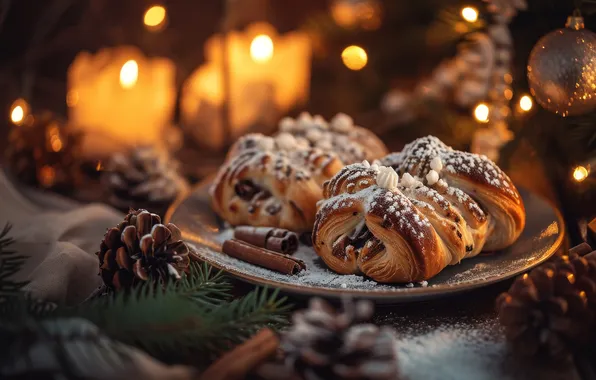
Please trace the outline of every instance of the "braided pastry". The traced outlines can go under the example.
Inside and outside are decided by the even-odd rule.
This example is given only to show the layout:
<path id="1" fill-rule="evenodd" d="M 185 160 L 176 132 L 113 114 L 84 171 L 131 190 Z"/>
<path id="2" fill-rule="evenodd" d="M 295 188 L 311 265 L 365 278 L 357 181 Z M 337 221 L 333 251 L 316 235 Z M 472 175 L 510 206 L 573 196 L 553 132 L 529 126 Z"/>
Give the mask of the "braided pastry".
<path id="1" fill-rule="evenodd" d="M 419 178 L 425 178 L 430 183 L 438 182 L 439 176 L 449 184 L 449 191 L 468 194 L 476 200 L 490 217 L 487 240 L 483 250 L 489 251 L 503 249 L 510 245 L 518 238 L 525 226 L 525 209 L 519 193 L 507 175 L 493 162 L 484 156 L 454 150 L 446 145 L 434 136 L 428 136 L 416 140 L 405 146 L 402 152 L 391 154 L 381 160 L 381 164 L 393 167 L 400 174 L 408 173 Z"/>
<path id="2" fill-rule="evenodd" d="M 388 153 L 386 146 L 374 133 L 367 129 L 354 125 L 353 120 L 350 116 L 342 113 L 337 114 L 329 123 L 319 115 L 312 116 L 304 111 L 297 119 L 287 117 L 281 120 L 279 124 L 280 135 L 293 135 L 299 144 L 320 148 L 324 151 L 332 151 L 336 153 L 345 165 L 366 160 L 379 159 Z"/>
<path id="3" fill-rule="evenodd" d="M 313 231 L 313 243 L 316 252 L 332 270 L 342 274 L 362 273 L 379 282 L 409 282 L 426 280 L 440 272 L 444 267 L 458 263 L 463 259 L 475 256 L 484 249 L 497 249 L 513 243 L 523 229 L 525 215 L 520 196 L 510 180 L 491 162 L 478 156 L 451 150 L 435 138 L 428 137 L 411 143 L 400 153 L 387 156 L 381 162 L 394 165 L 401 174 L 401 179 L 393 168 L 365 162 L 347 166 L 324 184 L 323 195 L 325 199 L 319 206 Z M 489 175 L 477 174 L 478 170 L 489 170 Z M 413 157 L 421 157 L 417 162 Z M 447 166 L 441 171 L 443 163 Z"/>
<path id="4" fill-rule="evenodd" d="M 284 228 L 299 232 L 311 231 L 316 211 L 316 204 L 322 197 L 322 183 L 329 179 L 343 166 L 340 160 L 333 154 L 308 147 L 302 147 L 281 137 L 275 139 L 256 134 L 252 134 L 240 139 L 231 149 L 226 162 L 221 168 L 211 189 L 212 204 L 215 211 L 224 219 L 232 225 L 247 224 L 257 226 L 268 226 Z M 291 145 L 295 150 L 279 148 L 285 144 Z"/>

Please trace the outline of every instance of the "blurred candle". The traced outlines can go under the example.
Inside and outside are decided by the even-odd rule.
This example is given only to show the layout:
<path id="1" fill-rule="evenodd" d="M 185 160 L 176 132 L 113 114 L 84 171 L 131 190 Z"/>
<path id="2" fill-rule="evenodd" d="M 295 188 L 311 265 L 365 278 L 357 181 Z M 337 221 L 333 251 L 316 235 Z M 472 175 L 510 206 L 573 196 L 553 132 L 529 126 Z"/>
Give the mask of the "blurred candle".
<path id="1" fill-rule="evenodd" d="M 151 145 L 160 146 L 163 142 L 163 132 L 172 119 L 175 102 L 175 68 L 172 62 L 164 58 L 147 58 L 137 48 L 127 46 L 101 50 L 95 55 L 85 52 L 79 53 L 68 70 L 68 81 L 67 104 L 69 108 L 69 120 L 72 125 L 85 133 L 84 142 L 84 151 L 89 157 L 104 156 L 133 145 Z"/>
<path id="2" fill-rule="evenodd" d="M 205 45 L 206 63 L 198 68 L 186 81 L 183 86 L 181 101 L 181 120 L 184 127 L 200 144 L 217 150 L 248 131 L 268 133 L 280 116 L 307 100 L 310 77 L 311 47 L 308 37 L 301 32 L 292 32 L 279 36 L 273 27 L 265 23 L 257 23 L 249 26 L 244 32 L 234 31 L 228 33 L 226 42 L 230 90 L 228 94 L 231 136 L 224 136 L 221 107 L 224 100 L 222 69 L 224 56 L 222 52 L 222 35 L 216 35 L 210 38 Z"/>

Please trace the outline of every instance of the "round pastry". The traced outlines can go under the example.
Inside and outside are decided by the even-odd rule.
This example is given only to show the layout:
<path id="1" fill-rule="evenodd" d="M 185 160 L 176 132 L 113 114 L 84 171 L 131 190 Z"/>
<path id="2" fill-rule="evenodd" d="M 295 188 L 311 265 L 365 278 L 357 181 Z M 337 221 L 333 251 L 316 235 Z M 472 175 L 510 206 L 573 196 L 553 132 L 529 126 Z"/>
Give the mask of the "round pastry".
<path id="1" fill-rule="evenodd" d="M 515 242 L 525 227 L 525 209 L 521 198 L 516 188 L 507 175 L 493 162 L 486 157 L 466 152 L 456 151 L 446 145 L 434 136 L 427 136 L 416 140 L 405 146 L 402 152 L 391 154 L 381 160 L 381 164 L 393 167 L 400 174 L 408 173 L 413 176 L 426 179 L 430 183 L 446 182 L 449 186 L 450 191 L 469 195 L 475 199 L 490 217 L 490 221 L 488 229 L 488 238 L 484 247 L 486 251 L 503 249 Z"/>
<path id="2" fill-rule="evenodd" d="M 332 153 L 326 153 L 314 148 L 287 150 L 280 150 L 277 144 L 284 144 L 283 138 L 274 139 L 260 135 L 250 135 L 238 141 L 232 149 L 226 162 L 220 170 L 211 189 L 212 203 L 214 210 L 224 219 L 232 225 L 246 225 L 279 227 L 299 232 L 310 231 L 314 222 L 316 204 L 322 197 L 322 183 L 329 179 L 343 166 L 340 160 Z"/>
<path id="3" fill-rule="evenodd" d="M 281 120 L 279 124 L 280 136 L 289 134 L 295 137 L 298 144 L 319 148 L 324 151 L 334 151 L 344 164 L 349 164 L 369 160 L 379 159 L 388 153 L 386 146 L 374 133 L 367 129 L 354 125 L 352 118 L 344 113 L 337 114 L 329 123 L 319 115 L 312 116 L 304 111 L 297 119 L 287 117 Z"/>

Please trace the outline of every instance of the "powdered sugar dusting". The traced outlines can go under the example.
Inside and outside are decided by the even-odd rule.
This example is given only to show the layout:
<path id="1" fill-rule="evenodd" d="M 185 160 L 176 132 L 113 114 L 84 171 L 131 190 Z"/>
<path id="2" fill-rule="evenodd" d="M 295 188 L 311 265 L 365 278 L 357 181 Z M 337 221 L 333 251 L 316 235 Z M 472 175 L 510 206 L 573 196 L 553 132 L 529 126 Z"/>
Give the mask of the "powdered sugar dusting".
<path id="1" fill-rule="evenodd" d="M 288 133 L 294 136 L 298 142 L 327 151 L 332 151 L 338 155 L 344 164 L 359 162 L 365 159 L 374 159 L 382 157 L 386 152 L 386 147 L 370 131 L 355 125 L 351 117 L 342 113 L 337 114 L 329 123 L 320 115 L 312 115 L 304 111 L 297 119 L 283 118 L 279 124 L 280 134 Z"/>

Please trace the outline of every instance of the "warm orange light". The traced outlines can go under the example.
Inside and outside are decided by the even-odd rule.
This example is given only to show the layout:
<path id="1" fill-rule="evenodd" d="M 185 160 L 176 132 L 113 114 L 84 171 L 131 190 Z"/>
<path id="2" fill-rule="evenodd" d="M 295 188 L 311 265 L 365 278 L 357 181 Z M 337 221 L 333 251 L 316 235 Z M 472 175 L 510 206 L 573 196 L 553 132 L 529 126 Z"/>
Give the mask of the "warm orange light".
<path id="1" fill-rule="evenodd" d="M 485 123 L 489 122 L 489 115 L 490 111 L 488 106 L 483 103 L 479 103 L 476 107 L 474 111 L 474 116 L 478 122 Z"/>
<path id="2" fill-rule="evenodd" d="M 468 22 L 473 23 L 477 21 L 479 16 L 478 11 L 476 8 L 468 6 L 469 7 L 464 7 L 461 12 L 461 14 L 464 20 Z"/>
<path id="3" fill-rule="evenodd" d="M 585 180 L 588 176 L 589 172 L 587 168 L 583 166 L 578 166 L 574 169 L 573 173 L 573 177 L 576 182 L 581 182 Z"/>
<path id="4" fill-rule="evenodd" d="M 38 174 L 38 179 L 40 183 L 43 187 L 48 188 L 52 187 L 55 183 L 56 179 L 56 173 L 55 169 L 51 166 L 47 165 L 44 165 L 40 170 Z"/>
<path id="5" fill-rule="evenodd" d="M 11 121 L 16 125 L 22 125 L 24 120 L 29 114 L 29 107 L 27 103 L 24 99 L 18 99 L 11 105 L 10 117 Z"/>
<path id="6" fill-rule="evenodd" d="M 52 136 L 50 140 L 50 144 L 52 149 L 54 152 L 58 152 L 62 149 L 63 145 L 61 140 L 59 136 Z"/>
<path id="7" fill-rule="evenodd" d="M 519 103 L 521 110 L 527 112 L 531 110 L 533 106 L 533 101 L 531 97 L 527 95 L 525 95 L 521 97 Z"/>
<path id="8" fill-rule="evenodd" d="M 513 77 L 510 73 L 506 73 L 508 74 L 505 74 L 503 78 L 504 78 L 504 80 L 507 84 L 511 84 L 513 81 Z"/>
<path id="9" fill-rule="evenodd" d="M 166 16 L 166 10 L 163 6 L 155 5 L 149 8 L 145 13 L 144 18 L 144 24 L 151 30 L 157 30 L 161 28 L 165 22 Z"/>
<path id="10" fill-rule="evenodd" d="M 509 88 L 504 91 L 504 95 L 507 100 L 511 100 L 513 97 L 513 91 Z"/>
<path id="11" fill-rule="evenodd" d="M 98 161 L 96 167 L 96 171 L 101 171 L 103 170 L 103 166 L 101 161 Z"/>
<path id="12" fill-rule="evenodd" d="M 274 52 L 274 45 L 272 39 L 268 35 L 262 34 L 255 37 L 252 41 L 250 47 L 250 53 L 251 57 L 255 62 L 260 63 L 264 63 L 270 61 L 273 56 Z"/>
<path id="13" fill-rule="evenodd" d="M 341 55 L 342 60 L 345 66 L 352 70 L 360 70 L 366 66 L 368 59 L 367 53 L 362 47 L 354 45 L 350 45 L 344 49 Z"/>
<path id="14" fill-rule="evenodd" d="M 71 90 L 67 92 L 66 101 L 68 107 L 74 107 L 78 104 L 79 98 L 79 96 L 78 91 L 74 90 Z"/>
<path id="15" fill-rule="evenodd" d="M 129 89 L 133 87 L 136 83 L 138 79 L 138 63 L 134 60 L 128 60 L 122 67 L 120 73 L 120 82 L 121 86 L 125 89 Z"/>

